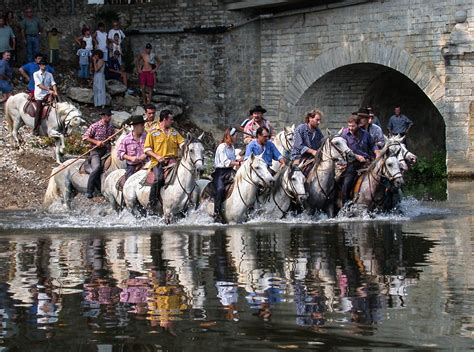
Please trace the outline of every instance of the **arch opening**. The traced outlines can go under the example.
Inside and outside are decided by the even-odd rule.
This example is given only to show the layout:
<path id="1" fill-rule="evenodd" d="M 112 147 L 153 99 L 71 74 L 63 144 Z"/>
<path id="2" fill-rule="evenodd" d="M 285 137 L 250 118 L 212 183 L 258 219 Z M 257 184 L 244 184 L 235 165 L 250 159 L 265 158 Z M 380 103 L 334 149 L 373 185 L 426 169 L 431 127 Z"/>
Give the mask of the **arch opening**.
<path id="1" fill-rule="evenodd" d="M 437 108 L 418 85 L 401 73 L 386 66 L 370 63 L 359 63 L 346 65 L 335 69 L 325 74 L 314 82 L 302 95 L 295 105 L 290 120 L 297 121 L 309 110 L 316 107 L 322 110 L 325 114 L 322 126 L 337 130 L 346 124 L 347 117 L 361 106 L 371 106 L 380 120 L 383 129 L 386 134 L 389 117 L 393 114 L 394 106 L 400 105 L 403 113 L 409 117 L 414 123 L 407 140 L 410 149 L 420 156 L 430 157 L 433 152 L 446 152 L 446 129 L 444 119 Z"/>

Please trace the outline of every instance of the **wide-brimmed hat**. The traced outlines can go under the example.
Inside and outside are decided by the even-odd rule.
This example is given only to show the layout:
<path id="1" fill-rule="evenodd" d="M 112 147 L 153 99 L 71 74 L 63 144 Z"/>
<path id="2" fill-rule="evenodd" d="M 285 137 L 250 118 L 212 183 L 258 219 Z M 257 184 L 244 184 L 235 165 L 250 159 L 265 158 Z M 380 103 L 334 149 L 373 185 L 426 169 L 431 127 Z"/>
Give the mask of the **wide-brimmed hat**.
<path id="1" fill-rule="evenodd" d="M 355 113 L 354 114 L 358 116 L 360 118 L 368 118 L 370 116 L 370 112 L 369 109 L 365 108 L 359 108 L 359 110 Z"/>
<path id="2" fill-rule="evenodd" d="M 112 111 L 109 109 L 103 109 L 100 113 L 101 116 L 105 115 L 108 116 L 112 116 Z"/>
<path id="3" fill-rule="evenodd" d="M 262 107 L 263 106 L 257 105 L 255 106 L 249 111 L 250 115 L 251 115 L 256 112 L 261 112 L 263 114 L 267 112 L 267 110 Z"/>
<path id="4" fill-rule="evenodd" d="M 143 115 L 132 115 L 132 116 L 128 118 L 125 122 L 127 124 L 133 126 L 133 125 L 144 124 L 146 121 Z"/>

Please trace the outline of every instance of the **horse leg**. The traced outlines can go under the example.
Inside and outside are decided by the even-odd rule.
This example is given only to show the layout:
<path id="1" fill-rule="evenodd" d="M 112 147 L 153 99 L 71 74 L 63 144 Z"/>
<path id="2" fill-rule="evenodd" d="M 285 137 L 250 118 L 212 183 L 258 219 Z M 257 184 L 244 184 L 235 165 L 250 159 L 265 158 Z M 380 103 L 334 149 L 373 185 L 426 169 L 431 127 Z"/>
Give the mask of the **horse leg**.
<path id="1" fill-rule="evenodd" d="M 12 144 L 14 148 L 19 148 L 20 144 L 19 133 L 18 133 L 21 126 L 21 118 L 17 120 L 14 120 L 13 125 L 11 131 L 11 136 Z"/>
<path id="2" fill-rule="evenodd" d="M 64 135 L 53 129 L 48 131 L 48 136 L 55 138 L 55 158 L 57 163 L 60 164 L 63 160 L 62 155 L 63 157 L 64 147 Z"/>

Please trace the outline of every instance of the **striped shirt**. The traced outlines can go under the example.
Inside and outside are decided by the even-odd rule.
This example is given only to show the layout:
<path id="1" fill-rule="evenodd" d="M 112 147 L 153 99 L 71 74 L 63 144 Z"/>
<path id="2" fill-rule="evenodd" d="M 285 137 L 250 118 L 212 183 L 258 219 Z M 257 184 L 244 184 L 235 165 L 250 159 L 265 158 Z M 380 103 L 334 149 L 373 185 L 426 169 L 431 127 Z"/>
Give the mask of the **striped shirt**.
<path id="1" fill-rule="evenodd" d="M 89 126 L 89 127 L 86 131 L 83 136 L 83 140 L 86 140 L 88 138 L 94 139 L 98 141 L 103 141 L 105 140 L 114 134 L 115 130 L 113 126 L 109 123 L 110 124 L 105 124 L 102 119 L 98 121 Z"/>
<path id="2" fill-rule="evenodd" d="M 124 156 L 127 155 L 131 157 L 141 157 L 144 153 L 144 147 L 146 136 L 146 132 L 142 133 L 139 140 L 134 139 L 133 132 L 130 132 L 121 142 L 117 150 L 117 155 L 120 160 L 124 160 Z M 127 160 L 127 164 L 132 165 L 135 163 Z"/>

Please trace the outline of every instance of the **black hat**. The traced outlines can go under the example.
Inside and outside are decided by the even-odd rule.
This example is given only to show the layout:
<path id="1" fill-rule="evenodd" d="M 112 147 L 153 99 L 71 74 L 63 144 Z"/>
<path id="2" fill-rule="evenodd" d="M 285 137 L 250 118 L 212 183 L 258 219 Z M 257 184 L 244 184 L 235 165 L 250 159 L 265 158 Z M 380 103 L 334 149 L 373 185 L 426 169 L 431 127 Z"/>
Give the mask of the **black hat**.
<path id="1" fill-rule="evenodd" d="M 150 49 L 152 48 L 152 45 L 149 43 L 147 43 L 145 47 L 145 48 Z"/>
<path id="2" fill-rule="evenodd" d="M 144 116 L 142 115 L 133 115 L 127 119 L 124 123 L 124 124 L 133 125 L 143 124 L 146 122 Z"/>
<path id="3" fill-rule="evenodd" d="M 359 117 L 362 118 L 367 117 L 367 119 L 370 115 L 370 111 L 366 108 L 361 108 L 356 112 L 358 113 L 354 113 Z"/>
<path id="4" fill-rule="evenodd" d="M 46 59 L 42 58 L 38 64 L 39 65 L 47 65 L 48 63 Z"/>
<path id="5" fill-rule="evenodd" d="M 255 112 L 261 112 L 263 114 L 267 112 L 267 110 L 262 107 L 263 106 L 257 105 L 255 106 L 249 111 L 250 115 L 251 115 Z"/>
<path id="6" fill-rule="evenodd" d="M 109 109 L 103 109 L 100 113 L 101 116 L 105 115 L 108 116 L 112 116 L 112 111 Z"/>

